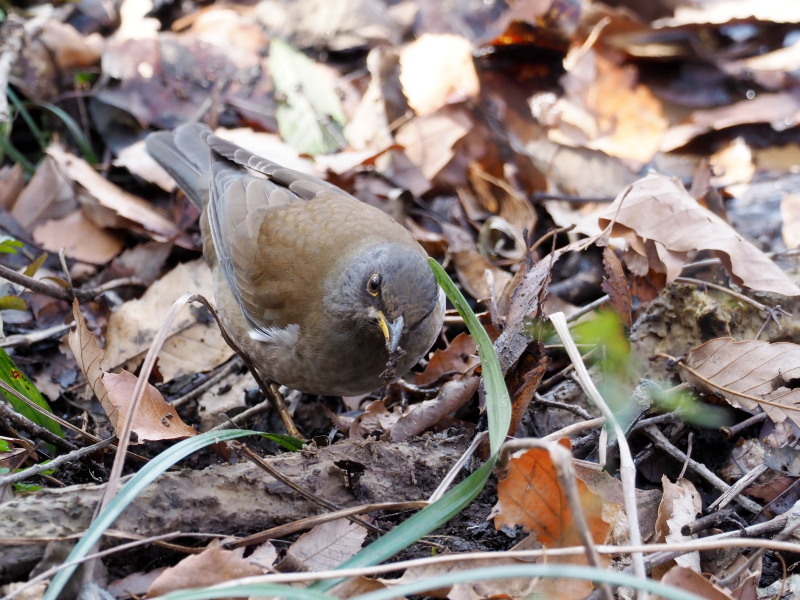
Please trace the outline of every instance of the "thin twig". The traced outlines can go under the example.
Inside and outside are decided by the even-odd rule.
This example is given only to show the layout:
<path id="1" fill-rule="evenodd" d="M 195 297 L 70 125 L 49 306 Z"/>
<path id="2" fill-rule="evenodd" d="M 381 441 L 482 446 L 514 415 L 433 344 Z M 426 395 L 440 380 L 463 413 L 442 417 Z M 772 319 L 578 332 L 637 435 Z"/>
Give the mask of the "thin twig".
<path id="1" fill-rule="evenodd" d="M 656 426 L 647 426 L 644 431 L 654 444 L 680 462 L 687 462 L 688 466 L 696 473 L 703 478 L 713 487 L 722 493 L 726 492 L 730 487 L 722 480 L 702 464 L 687 457 L 686 454 L 672 444 Z M 757 514 L 763 509 L 759 505 L 750 499 L 738 496 L 735 501 L 748 511 Z"/>
<path id="2" fill-rule="evenodd" d="M 296 492 L 301 496 L 314 503 L 328 510 L 335 511 L 344 510 L 335 504 L 318 496 L 303 488 L 281 473 L 273 466 L 254 453 L 246 446 L 237 442 L 227 442 L 232 446 L 236 447 L 246 458 L 265 471 L 273 477 Z M 371 531 L 381 534 L 385 532 L 380 528 L 352 515 L 344 517 L 352 522 L 366 528 Z"/>
<path id="3" fill-rule="evenodd" d="M 717 498 L 714 502 L 710 504 L 707 510 L 713 510 L 717 508 L 721 509 L 725 507 L 746 488 L 750 486 L 753 482 L 769 470 L 769 467 L 763 464 L 757 466 L 744 475 L 733 485 L 725 492 Z"/>
<path id="4" fill-rule="evenodd" d="M 351 507 L 297 520 L 290 523 L 283 524 L 232 542 L 224 544 L 225 549 L 233 549 L 262 543 L 269 540 L 284 537 L 300 531 L 309 529 L 317 525 L 346 517 L 380 511 L 397 511 L 418 510 L 426 507 L 430 503 L 423 501 L 409 501 L 405 502 L 394 502 L 376 503 Z"/>
<path id="5" fill-rule="evenodd" d="M 56 469 L 64 464 L 82 459 L 85 456 L 92 454 L 112 445 L 115 438 L 111 437 L 103 440 L 93 445 L 80 448 L 66 454 L 57 457 L 46 463 L 35 465 L 22 471 L 5 476 L 0 477 L 0 487 L 26 480 L 45 471 Z"/>
<path id="6" fill-rule="evenodd" d="M 0 415 L 12 422 L 15 426 L 48 443 L 58 448 L 69 452 L 78 449 L 78 447 L 52 432 L 43 426 L 32 421 L 12 408 L 8 402 L 0 399 Z M 0 386 L 5 391 L 14 390 L 4 381 L 0 380 Z M 52 415 L 44 411 L 42 413 L 49 417 Z"/>
<path id="7" fill-rule="evenodd" d="M 75 325 L 74 321 L 69 323 L 57 325 L 44 329 L 31 331 L 27 333 L 8 336 L 0 342 L 0 347 L 4 348 L 20 346 L 27 346 L 54 337 L 59 337 L 68 332 Z"/>
<path id="8" fill-rule="evenodd" d="M 575 404 L 572 404 L 546 399 L 537 392 L 534 395 L 535 402 L 542 405 L 570 412 L 586 420 L 590 420 L 594 418 L 594 416 L 582 407 Z"/>

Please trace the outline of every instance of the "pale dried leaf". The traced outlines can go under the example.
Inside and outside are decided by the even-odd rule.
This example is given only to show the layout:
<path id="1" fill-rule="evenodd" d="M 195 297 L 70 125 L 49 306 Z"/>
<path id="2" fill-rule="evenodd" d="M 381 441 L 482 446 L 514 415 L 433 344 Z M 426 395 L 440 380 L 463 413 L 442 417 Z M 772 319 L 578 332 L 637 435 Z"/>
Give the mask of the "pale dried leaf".
<path id="1" fill-rule="evenodd" d="M 63 247 L 66 256 L 81 261 L 93 264 L 104 265 L 121 252 L 125 244 L 124 237 L 118 233 L 101 228 L 88 219 L 82 210 L 77 210 L 62 218 L 43 222 L 34 229 L 33 236 L 37 243 L 44 249 L 57 254 Z"/>
<path id="2" fill-rule="evenodd" d="M 172 591 L 209 586 L 244 577 L 264 574 L 262 569 L 252 564 L 246 559 L 242 558 L 243 548 L 231 551 L 215 546 L 206 549 L 200 554 L 188 556 L 173 567 L 169 568 L 156 579 L 148 591 L 148 598 L 166 594 Z"/>
<path id="3" fill-rule="evenodd" d="M 757 290 L 791 296 L 800 295 L 800 290 L 776 264 L 757 248 L 741 236 L 715 214 L 699 205 L 684 189 L 680 183 L 663 175 L 651 173 L 618 195 L 614 202 L 599 219 L 600 228 L 613 223 L 612 237 L 623 237 L 637 254 L 646 258 L 652 271 L 666 274 L 668 282 L 679 276 L 689 252 L 703 250 L 714 251 L 737 284 Z"/>
<path id="4" fill-rule="evenodd" d="M 715 585 L 708 579 L 695 570 L 678 565 L 676 565 L 669 570 L 661 579 L 661 583 L 673 586 L 697 595 L 708 600 L 733 600 L 734 597 L 721 588 Z"/>
<path id="5" fill-rule="evenodd" d="M 47 150 L 48 155 L 55 160 L 61 172 L 84 189 L 97 206 L 111 213 L 121 220 L 117 225 L 124 226 L 126 221 L 141 227 L 155 239 L 164 242 L 177 236 L 179 232 L 174 224 L 153 209 L 146 201 L 123 190 L 95 171 L 86 161 L 66 151 L 59 145 L 53 144 Z"/>
<path id="6" fill-rule="evenodd" d="M 689 382 L 696 387 L 724 397 L 732 406 L 755 413 L 760 406 L 773 422 L 780 423 L 787 419 L 800 426 L 800 390 L 795 387 L 793 382 L 800 376 L 800 345 L 784 342 L 773 343 L 757 340 L 737 342 L 729 338 L 715 338 L 693 349 L 688 354 L 684 362 L 691 371 L 684 370 L 684 375 Z"/>
<path id="7" fill-rule="evenodd" d="M 131 444 L 149 441 L 180 439 L 196 435 L 196 431 L 192 427 L 185 424 L 175 410 L 154 386 L 147 384 L 142 397 L 133 416 Z M 133 394 L 138 378 L 131 373 L 123 370 L 120 374 L 104 373 L 102 377 L 103 384 L 107 391 L 107 400 L 112 409 L 107 415 L 115 427 L 115 431 L 119 434 L 122 430 L 134 398 Z"/>
<path id="8" fill-rule="evenodd" d="M 407 440 L 434 426 L 448 415 L 453 413 L 464 405 L 474 394 L 478 389 L 480 377 L 471 377 L 464 379 L 448 381 L 441 388 L 436 398 L 415 405 L 391 427 L 390 441 L 396 441 Z"/>
<path id="9" fill-rule="evenodd" d="M 303 535 L 288 548 L 286 560 L 290 560 L 295 564 L 301 564 L 306 570 L 315 571 L 321 571 L 336 568 L 357 553 L 361 548 L 367 533 L 365 528 L 346 519 L 339 519 L 318 525 Z"/>
<path id="10" fill-rule="evenodd" d="M 133 360 L 136 365 L 150 345 L 174 301 L 185 292 L 191 292 L 213 298 L 213 288 L 209 269 L 201 259 L 192 262 L 181 264 L 152 285 L 140 299 L 127 302 L 110 317 L 107 332 L 107 343 L 103 366 L 109 370 Z M 215 322 L 211 320 L 200 322 L 191 307 L 186 306 L 179 311 L 170 328 L 167 340 L 159 353 L 159 369 L 167 382 L 184 374 L 207 371 L 223 363 L 233 355 L 233 351 L 224 341 Z"/>
<path id="11" fill-rule="evenodd" d="M 408 45 L 404 47 L 400 54 L 400 80 L 409 104 L 418 115 L 430 115 L 448 103 L 458 102 L 478 95 L 480 86 L 472 56 L 472 44 L 465 38 L 451 34 L 424 34 Z"/>
<path id="12" fill-rule="evenodd" d="M 415 118 L 405 124 L 397 131 L 396 141 L 405 148 L 405 152 L 411 162 L 419 168 L 427 179 L 432 180 L 450 161 L 454 156 L 453 146 L 471 130 L 473 126 L 468 117 L 463 112 L 442 110 L 434 114 Z"/>
<path id="13" fill-rule="evenodd" d="M 656 524 L 657 542 L 680 543 L 692 540 L 694 536 L 685 536 L 680 532 L 683 526 L 694 522 L 702 507 L 702 502 L 699 494 L 692 483 L 685 479 L 679 479 L 673 484 L 666 475 L 662 476 L 663 496 L 659 508 L 659 514 Z M 700 572 L 700 557 L 699 552 L 690 552 L 682 554 L 674 560 L 679 565 Z"/>

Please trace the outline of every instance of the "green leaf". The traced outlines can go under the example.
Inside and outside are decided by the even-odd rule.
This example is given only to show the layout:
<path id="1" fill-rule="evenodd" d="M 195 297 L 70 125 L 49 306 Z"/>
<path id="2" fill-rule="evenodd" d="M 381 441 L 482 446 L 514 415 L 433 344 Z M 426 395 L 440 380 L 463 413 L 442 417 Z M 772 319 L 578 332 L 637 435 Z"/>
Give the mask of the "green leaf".
<path id="1" fill-rule="evenodd" d="M 269 66 L 275 86 L 277 97 L 283 99 L 276 109 L 276 116 L 282 138 L 299 152 L 313 155 L 337 150 L 345 143 L 342 133 L 346 118 L 336 91 L 330 84 L 328 79 L 321 75 L 317 65 L 303 54 L 281 40 L 273 40 L 270 47 Z"/>
<path id="2" fill-rule="evenodd" d="M 48 257 L 48 252 L 44 252 L 28 265 L 24 271 L 24 275 L 29 277 L 33 277 Z"/>
<path id="3" fill-rule="evenodd" d="M 279 444 L 283 448 L 292 452 L 296 452 L 301 450 L 305 443 L 304 441 L 286 434 L 275 434 L 270 433 L 262 435 L 264 437 Z"/>
<path id="4" fill-rule="evenodd" d="M 43 409 L 52 414 L 52 410 L 47 402 L 38 390 L 25 375 L 15 364 L 5 350 L 0 347 L 0 378 L 10 386 L 24 396 Z M 63 433 L 59 424 L 55 421 L 43 415 L 15 396 L 1 388 L 0 392 L 16 411 L 30 420 L 40 425 L 56 435 L 63 438 Z"/>
<path id="5" fill-rule="evenodd" d="M 6 235 L 0 235 L 0 253 L 18 254 L 18 248 L 22 248 L 24 244 L 20 241 L 10 236 Z"/>
<path id="6" fill-rule="evenodd" d="M 0 439 L 0 452 L 8 452 L 11 450 L 11 446 L 9 442 L 6 440 Z"/>
<path id="7" fill-rule="evenodd" d="M 0 310 L 10 309 L 21 310 L 27 310 L 27 305 L 24 299 L 18 296 L 12 295 L 5 295 L 0 297 Z"/>

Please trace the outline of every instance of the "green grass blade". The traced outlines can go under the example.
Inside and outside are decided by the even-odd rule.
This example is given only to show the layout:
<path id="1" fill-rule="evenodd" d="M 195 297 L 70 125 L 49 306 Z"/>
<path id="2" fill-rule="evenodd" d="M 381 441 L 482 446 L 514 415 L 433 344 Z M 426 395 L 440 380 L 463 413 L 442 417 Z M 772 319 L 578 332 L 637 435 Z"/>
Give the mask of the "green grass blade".
<path id="1" fill-rule="evenodd" d="M 208 432 L 184 440 L 157 456 L 146 465 L 121 488 L 115 498 L 100 512 L 67 558 L 65 562 L 82 559 L 127 506 L 139 495 L 142 490 L 170 467 L 192 453 L 204 447 L 217 442 L 230 440 L 250 435 L 261 435 L 261 432 L 246 430 L 225 430 L 227 431 Z M 59 572 L 53 579 L 42 600 L 56 600 L 67 582 L 78 566 L 73 564 Z"/>
<path id="2" fill-rule="evenodd" d="M 511 420 L 511 403 L 496 353 L 488 336 L 464 297 L 438 262 L 429 258 L 429 263 L 439 284 L 464 320 L 466 325 L 478 347 L 484 380 L 491 453 L 494 454 L 499 451 L 507 436 Z"/>
<path id="3" fill-rule="evenodd" d="M 6 383 L 33 403 L 52 414 L 52 409 L 39 391 L 16 365 L 4 349 L 0 348 L 0 378 Z M 15 411 L 54 434 L 62 438 L 64 437 L 62 429 L 56 421 L 40 413 L 18 398 L 5 390 L 0 389 L 1 393 L 5 400 L 9 402 Z"/>
<path id="4" fill-rule="evenodd" d="M 76 121 L 65 111 L 61 108 L 53 104 L 46 102 L 39 102 L 38 105 L 52 113 L 62 121 L 70 133 L 81 152 L 84 159 L 92 165 L 96 165 L 98 161 L 89 141 L 85 136 Z"/>

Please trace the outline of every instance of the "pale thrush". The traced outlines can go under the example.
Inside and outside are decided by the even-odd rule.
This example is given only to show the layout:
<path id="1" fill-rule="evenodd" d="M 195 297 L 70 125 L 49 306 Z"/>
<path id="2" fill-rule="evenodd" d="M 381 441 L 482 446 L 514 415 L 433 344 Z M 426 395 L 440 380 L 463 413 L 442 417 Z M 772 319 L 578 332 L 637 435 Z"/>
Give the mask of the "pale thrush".
<path id="1" fill-rule="evenodd" d="M 378 389 L 386 378 L 401 377 L 431 348 L 443 323 L 444 301 L 422 249 L 408 231 L 382 211 L 360 201 L 339 188 L 321 179 L 282 167 L 214 135 L 208 127 L 196 123 L 182 125 L 172 132 L 152 133 L 146 140 L 147 151 L 165 168 L 202 212 L 203 254 L 212 268 L 217 308 L 226 331 L 262 376 L 296 390 L 321 395 L 356 395 Z"/>

